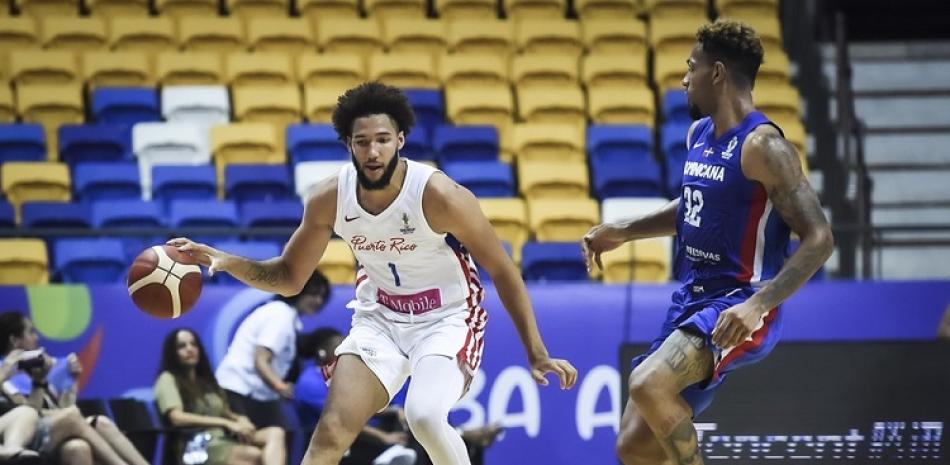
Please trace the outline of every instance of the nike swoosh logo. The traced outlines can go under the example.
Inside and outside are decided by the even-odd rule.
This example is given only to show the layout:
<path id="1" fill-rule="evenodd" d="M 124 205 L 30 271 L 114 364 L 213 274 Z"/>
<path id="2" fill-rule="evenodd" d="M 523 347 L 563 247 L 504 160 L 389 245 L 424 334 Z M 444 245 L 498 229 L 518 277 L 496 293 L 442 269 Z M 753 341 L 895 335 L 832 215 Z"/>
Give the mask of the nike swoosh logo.
<path id="1" fill-rule="evenodd" d="M 349 217 L 345 217 L 345 222 L 350 222 L 355 220 L 359 218 L 360 218 L 360 216 L 356 216 L 351 218 Z"/>
<path id="2" fill-rule="evenodd" d="M 693 146 L 692 148 L 695 149 L 704 145 L 704 142 L 696 142 Z"/>

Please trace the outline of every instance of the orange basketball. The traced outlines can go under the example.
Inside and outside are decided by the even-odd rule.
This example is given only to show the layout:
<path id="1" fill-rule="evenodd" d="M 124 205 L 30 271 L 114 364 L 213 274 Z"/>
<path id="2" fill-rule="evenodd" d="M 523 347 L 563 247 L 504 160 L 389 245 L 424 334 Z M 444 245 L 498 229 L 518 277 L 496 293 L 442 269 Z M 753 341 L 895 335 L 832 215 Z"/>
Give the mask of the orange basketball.
<path id="1" fill-rule="evenodd" d="M 197 301 L 202 288 L 201 270 L 196 261 L 191 255 L 178 251 L 177 247 L 165 245 L 151 247 L 138 255 L 129 270 L 127 281 L 128 290 L 134 304 L 140 309 L 153 316 L 161 318 L 177 318 L 189 311 Z"/>

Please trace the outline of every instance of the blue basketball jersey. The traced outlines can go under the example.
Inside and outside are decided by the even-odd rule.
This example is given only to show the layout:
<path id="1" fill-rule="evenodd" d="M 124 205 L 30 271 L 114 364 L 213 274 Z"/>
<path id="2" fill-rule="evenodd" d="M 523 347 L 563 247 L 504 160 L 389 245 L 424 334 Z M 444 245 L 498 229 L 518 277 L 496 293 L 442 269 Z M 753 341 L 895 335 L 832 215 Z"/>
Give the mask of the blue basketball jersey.
<path id="1" fill-rule="evenodd" d="M 753 285 L 771 278 L 780 270 L 786 258 L 790 230 L 773 207 L 764 188 L 760 183 L 746 178 L 741 169 L 742 146 L 747 136 L 760 124 L 773 124 L 761 112 L 752 112 L 738 125 L 717 138 L 712 120 L 707 117 L 697 123 L 687 144 L 688 150 L 677 213 L 677 247 L 674 269 L 675 277 L 687 286 L 708 283 L 724 287 L 736 285 Z"/>

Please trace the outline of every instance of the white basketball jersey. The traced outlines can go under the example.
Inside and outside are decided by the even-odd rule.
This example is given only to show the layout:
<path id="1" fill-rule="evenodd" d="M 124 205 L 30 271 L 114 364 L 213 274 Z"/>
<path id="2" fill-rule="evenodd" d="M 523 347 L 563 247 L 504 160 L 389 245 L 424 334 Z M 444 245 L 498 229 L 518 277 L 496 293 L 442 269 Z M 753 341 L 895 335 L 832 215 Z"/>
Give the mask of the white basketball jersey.
<path id="1" fill-rule="evenodd" d="M 483 293 L 474 262 L 458 241 L 450 235 L 437 233 L 430 228 L 424 215 L 422 204 L 424 190 L 430 177 L 436 170 L 426 165 L 406 159 L 407 167 L 406 176 L 401 190 L 391 205 L 377 215 L 370 214 L 361 207 L 357 199 L 357 171 L 351 163 L 341 169 L 338 181 L 337 210 L 334 226 L 334 232 L 349 244 L 359 264 L 357 275 L 357 310 L 380 310 L 391 320 L 406 322 L 422 322 L 435 320 L 458 311 L 475 313 L 483 297 Z"/>

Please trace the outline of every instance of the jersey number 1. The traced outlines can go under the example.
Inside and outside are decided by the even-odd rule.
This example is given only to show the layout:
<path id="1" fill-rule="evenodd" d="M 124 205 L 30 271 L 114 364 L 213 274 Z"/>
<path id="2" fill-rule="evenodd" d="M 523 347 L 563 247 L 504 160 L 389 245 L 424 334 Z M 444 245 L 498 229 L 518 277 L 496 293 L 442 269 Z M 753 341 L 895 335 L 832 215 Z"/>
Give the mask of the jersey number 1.
<path id="1" fill-rule="evenodd" d="M 396 286 L 399 287 L 401 286 L 401 281 L 395 265 L 394 263 L 388 263 L 388 265 L 393 275 L 394 281 Z"/>
<path id="2" fill-rule="evenodd" d="M 701 222 L 701 218 L 699 214 L 704 205 L 702 191 L 698 189 L 692 190 L 689 186 L 685 186 L 683 196 L 684 198 L 686 211 L 684 217 L 685 222 L 695 227 L 700 227 Z"/>

